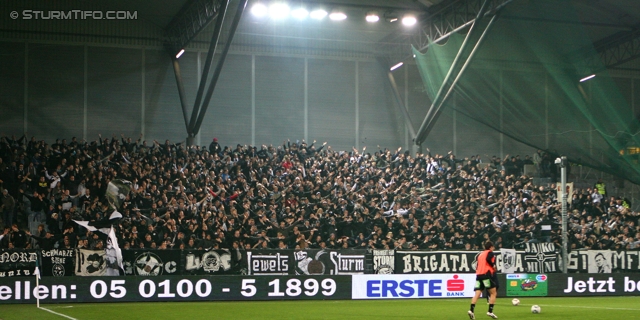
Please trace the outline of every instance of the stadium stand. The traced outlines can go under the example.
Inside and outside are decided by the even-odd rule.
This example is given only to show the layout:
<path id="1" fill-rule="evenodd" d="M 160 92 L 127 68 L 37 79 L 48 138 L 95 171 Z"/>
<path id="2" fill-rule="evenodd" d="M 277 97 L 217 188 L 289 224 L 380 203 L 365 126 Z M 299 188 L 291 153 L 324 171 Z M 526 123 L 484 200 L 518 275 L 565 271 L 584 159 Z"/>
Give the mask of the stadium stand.
<path id="1" fill-rule="evenodd" d="M 485 164 L 479 155 L 461 159 L 453 155 L 419 154 L 414 157 L 400 149 L 369 152 L 365 150 L 336 151 L 326 144 L 284 141 L 283 145 L 222 147 L 215 137 L 209 146 L 186 147 L 181 143 L 136 140 L 115 136 L 94 141 L 58 140 L 50 145 L 33 137 L 2 136 L 0 146 L 0 183 L 4 229 L 0 241 L 0 248 L 102 248 L 105 238 L 76 224 L 71 220 L 100 221 L 110 213 L 104 196 L 108 182 L 116 178 L 131 181 L 133 190 L 124 202 L 123 217 L 117 226 L 121 248 L 195 249 L 222 248 L 355 248 L 421 250 L 478 250 L 487 239 L 493 241 L 497 248 L 523 248 L 526 242 L 554 242 L 560 247 L 560 207 L 555 186 L 535 186 L 531 176 L 523 175 L 525 166 L 534 163 L 512 157 L 488 159 Z M 637 249 L 640 245 L 640 230 L 637 212 L 631 210 L 627 200 L 608 196 L 604 184 L 574 191 L 569 208 L 569 231 L 570 249 Z"/>

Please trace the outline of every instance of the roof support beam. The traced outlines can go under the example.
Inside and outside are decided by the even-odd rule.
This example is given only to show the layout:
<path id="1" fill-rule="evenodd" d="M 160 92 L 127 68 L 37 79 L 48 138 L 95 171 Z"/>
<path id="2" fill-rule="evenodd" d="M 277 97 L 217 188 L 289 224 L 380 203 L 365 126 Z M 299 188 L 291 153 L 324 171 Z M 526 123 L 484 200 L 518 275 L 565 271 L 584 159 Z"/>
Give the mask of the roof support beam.
<path id="1" fill-rule="evenodd" d="M 225 61 L 231 46 L 232 41 L 241 18 L 247 4 L 248 0 L 239 0 L 237 9 L 229 31 L 226 43 L 213 75 L 203 102 L 195 124 L 191 123 L 192 127 L 192 135 L 197 135 L 199 131 L 216 85 L 222 70 Z"/>
<path id="2" fill-rule="evenodd" d="M 187 144 L 192 145 L 197 132 L 193 130 L 194 126 L 199 114 L 200 102 L 210 67 L 215 51 L 224 19 L 228 4 L 230 0 L 192 0 L 187 3 L 168 25 L 164 34 L 164 44 L 171 58 L 187 133 Z M 182 54 L 185 48 L 198 34 L 202 30 L 212 21 L 217 18 L 215 29 L 213 33 L 204 71 L 191 115 L 191 121 L 189 118 L 185 91 L 180 69 L 178 53 Z"/>
<path id="3" fill-rule="evenodd" d="M 179 64 L 178 59 L 172 56 L 172 62 L 177 85 L 178 87 L 178 91 L 184 118 L 185 125 L 188 129 L 189 124 L 188 119 L 187 105 L 185 92 Z"/>
<path id="4" fill-rule="evenodd" d="M 413 38 L 412 44 L 421 51 L 427 49 L 430 44 L 429 42 L 438 43 L 446 39 L 452 34 L 460 31 L 472 25 L 478 19 L 487 16 L 493 15 L 513 0 L 489 0 L 485 9 L 480 18 L 480 12 L 485 0 L 461 0 L 451 3 L 449 3 L 444 7 L 423 21 L 421 25 L 423 26 L 417 34 Z"/>
<path id="5" fill-rule="evenodd" d="M 168 25 L 165 30 L 164 37 L 165 45 L 172 55 L 176 55 L 179 51 L 187 46 L 197 35 L 204 28 L 217 16 L 220 11 L 222 3 L 226 0 L 191 0 L 184 6 Z"/>
<path id="6" fill-rule="evenodd" d="M 190 122 L 187 124 L 187 131 L 190 136 L 194 136 L 198 133 L 194 133 L 194 128 L 200 111 L 203 93 L 207 83 L 212 62 L 214 58 L 225 17 L 228 6 L 229 0 L 223 0 L 218 15 L 210 43 L 208 52 L 205 60 L 205 64 L 196 96 Z"/>
<path id="7" fill-rule="evenodd" d="M 478 27 L 477 26 L 484 16 L 487 9 L 487 5 L 490 0 L 486 0 L 480 9 L 453 62 L 448 73 L 445 78 L 428 111 L 415 137 L 414 141 L 416 145 L 420 145 L 424 142 L 440 115 L 444 104 L 453 91 L 457 83 L 468 66 L 494 22 L 498 16 L 497 12 L 493 16 L 488 24 L 480 36 L 472 50 L 469 52 L 467 45 L 471 38 L 475 37 Z M 453 77 L 455 77 L 453 81 L 449 81 Z M 464 59 L 464 64 L 460 64 Z"/>

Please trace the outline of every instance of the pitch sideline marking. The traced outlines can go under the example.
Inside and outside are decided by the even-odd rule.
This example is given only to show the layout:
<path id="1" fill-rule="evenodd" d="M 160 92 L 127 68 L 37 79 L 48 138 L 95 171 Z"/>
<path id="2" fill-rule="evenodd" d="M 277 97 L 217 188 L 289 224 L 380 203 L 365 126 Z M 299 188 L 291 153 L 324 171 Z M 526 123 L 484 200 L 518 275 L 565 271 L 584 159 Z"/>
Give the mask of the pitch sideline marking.
<path id="1" fill-rule="evenodd" d="M 585 306 L 578 306 L 558 305 L 550 305 L 542 304 L 539 306 L 558 307 L 578 308 L 591 309 L 596 309 L 615 310 L 621 310 L 636 311 L 640 311 L 640 309 L 636 308 L 623 308 L 609 307 L 605 307 Z"/>
<path id="2" fill-rule="evenodd" d="M 640 311 L 640 309 L 636 308 L 626 308 L 608 307 L 586 306 L 578 306 L 560 305 L 556 305 L 540 304 L 540 306 L 557 307 L 579 308 L 590 309 L 594 309 L 615 310 L 619 310 L 636 311 Z M 438 301 L 444 301 L 453 302 L 461 300 L 459 299 L 438 299 Z M 503 304 L 507 305 L 507 303 L 495 303 L 498 305 L 503 305 Z"/>
<path id="3" fill-rule="evenodd" d="M 38 307 L 38 308 L 46 311 L 57 315 L 63 317 L 64 317 L 71 320 L 79 320 L 77 319 L 72 317 L 61 313 L 56 312 L 46 308 L 42 307 Z"/>

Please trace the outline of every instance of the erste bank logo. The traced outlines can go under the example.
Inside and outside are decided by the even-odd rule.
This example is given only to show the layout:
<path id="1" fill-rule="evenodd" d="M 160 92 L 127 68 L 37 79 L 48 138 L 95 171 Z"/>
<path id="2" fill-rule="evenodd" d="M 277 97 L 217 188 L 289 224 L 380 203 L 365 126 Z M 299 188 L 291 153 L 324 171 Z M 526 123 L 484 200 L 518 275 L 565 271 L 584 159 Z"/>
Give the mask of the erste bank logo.
<path id="1" fill-rule="evenodd" d="M 454 275 L 452 279 L 448 280 L 447 281 L 447 291 L 452 292 L 450 293 L 457 292 L 463 292 L 465 287 L 465 285 L 464 280 L 460 279 L 458 275 Z"/>
<path id="2" fill-rule="evenodd" d="M 473 283 L 475 280 L 475 274 L 454 274 L 404 275 L 395 274 L 391 275 L 354 275 L 353 280 L 353 299 L 391 299 L 414 298 L 436 298 L 459 297 L 471 297 L 473 294 Z"/>

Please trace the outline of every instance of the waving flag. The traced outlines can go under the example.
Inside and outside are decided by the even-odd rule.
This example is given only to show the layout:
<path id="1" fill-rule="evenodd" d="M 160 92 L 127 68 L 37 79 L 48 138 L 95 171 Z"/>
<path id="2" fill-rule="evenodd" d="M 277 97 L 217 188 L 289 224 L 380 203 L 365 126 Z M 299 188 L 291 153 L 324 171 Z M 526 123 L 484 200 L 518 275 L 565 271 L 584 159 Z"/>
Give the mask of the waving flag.
<path id="1" fill-rule="evenodd" d="M 105 196 L 111 208 L 117 210 L 121 208 L 122 204 L 131 190 L 131 182 L 125 180 L 115 179 L 110 181 L 107 187 L 106 194 Z"/>
<path id="2" fill-rule="evenodd" d="M 72 220 L 90 231 L 94 232 L 98 231 L 107 235 L 106 246 L 103 257 L 106 263 L 104 267 L 104 271 L 105 275 L 112 275 L 116 276 L 124 273 L 122 252 L 119 246 L 113 225 L 115 222 L 122 218 L 122 214 L 117 210 L 120 210 L 131 189 L 131 182 L 124 180 L 116 179 L 109 182 L 105 196 L 112 211 L 108 218 L 100 221 L 84 221 Z"/>

